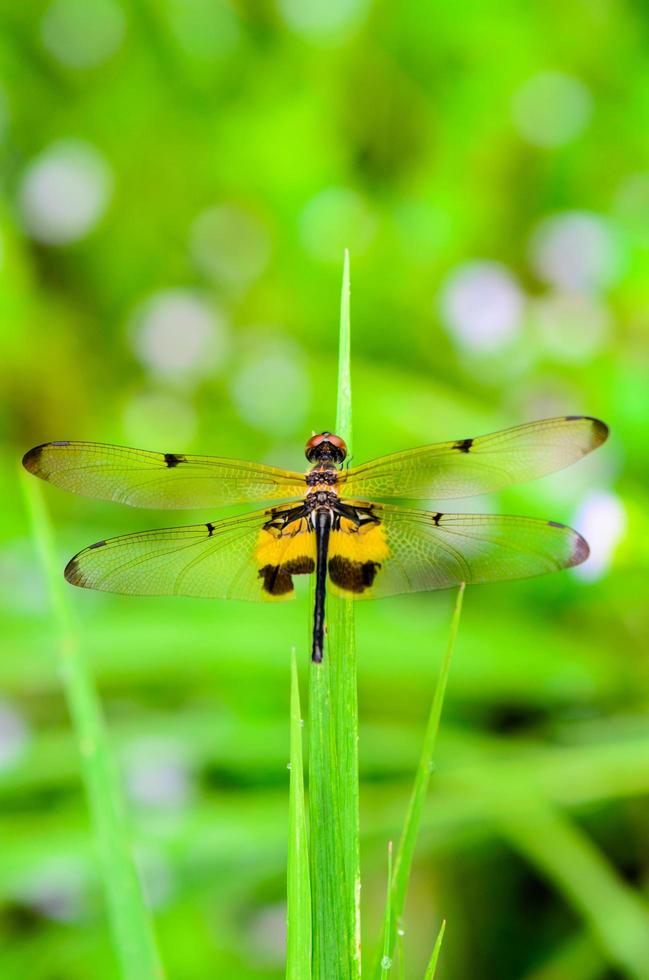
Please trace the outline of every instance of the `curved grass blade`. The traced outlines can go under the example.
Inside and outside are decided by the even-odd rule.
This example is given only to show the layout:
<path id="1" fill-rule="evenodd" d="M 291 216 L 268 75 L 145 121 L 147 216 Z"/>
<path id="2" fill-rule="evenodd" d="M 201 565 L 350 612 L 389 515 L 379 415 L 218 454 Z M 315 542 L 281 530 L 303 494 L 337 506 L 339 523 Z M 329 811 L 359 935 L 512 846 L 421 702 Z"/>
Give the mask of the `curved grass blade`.
<path id="1" fill-rule="evenodd" d="M 289 840 L 287 886 L 287 945 L 286 980 L 311 980 L 311 902 L 308 846 L 303 774 L 302 729 L 298 675 L 295 650 L 293 648 L 291 659 L 290 746 L 289 827 Z"/>
<path id="2" fill-rule="evenodd" d="M 46 508 L 37 482 L 21 474 L 33 535 L 44 570 L 58 639 L 58 655 L 64 691 L 77 739 L 83 779 L 88 798 L 115 950 L 120 966 L 121 976 L 127 980 L 152 980 L 163 976 L 149 915 L 144 903 L 141 886 L 134 862 L 117 772 L 111 753 L 100 704 L 88 666 L 82 653 L 67 596 Z"/>
<path id="3" fill-rule="evenodd" d="M 313 936 L 313 977 L 317 980 L 356 980 L 360 975 L 360 889 L 358 791 L 358 726 L 353 607 L 352 601 L 331 596 L 328 600 L 328 630 L 323 661 L 310 667 L 309 736 L 309 805 Z M 352 422 L 350 366 L 350 291 L 349 256 L 346 251 L 343 275 L 340 323 L 338 388 L 336 431 L 351 448 Z"/>
<path id="4" fill-rule="evenodd" d="M 452 657 L 460 621 L 465 585 L 461 584 L 458 590 L 445 654 L 435 688 L 420 758 L 402 832 L 397 849 L 392 879 L 391 898 L 390 941 L 389 945 L 390 955 L 394 947 L 397 929 L 401 924 L 408 883 L 426 795 L 430 781 L 436 743 Z"/>
<path id="5" fill-rule="evenodd" d="M 499 829 L 508 842 L 560 891 L 580 915 L 611 966 L 619 968 L 624 975 L 635 980 L 646 980 L 649 975 L 649 909 L 640 894 L 621 879 L 606 857 L 569 817 L 563 814 L 560 809 L 545 801 L 526 799 L 523 809 L 501 798 L 494 801 L 494 813 Z"/>

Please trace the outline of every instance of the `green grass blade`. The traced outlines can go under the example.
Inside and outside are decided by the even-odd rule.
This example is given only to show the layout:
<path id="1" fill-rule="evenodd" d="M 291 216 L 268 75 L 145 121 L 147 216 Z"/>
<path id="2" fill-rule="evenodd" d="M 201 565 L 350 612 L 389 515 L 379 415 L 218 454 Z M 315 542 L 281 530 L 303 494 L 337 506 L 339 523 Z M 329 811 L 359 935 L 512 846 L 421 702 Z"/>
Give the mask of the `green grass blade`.
<path id="1" fill-rule="evenodd" d="M 350 266 L 349 251 L 345 249 L 344 258 L 340 313 L 339 348 L 336 423 L 336 433 L 344 439 L 351 456 L 352 426 L 351 356 L 350 290 Z"/>
<path id="2" fill-rule="evenodd" d="M 391 895 L 392 869 L 392 864 L 393 846 L 391 840 L 388 845 L 387 879 L 386 898 L 384 920 L 384 937 L 383 950 L 381 962 L 381 980 L 388 980 L 392 965 L 391 948 L 390 944 L 391 938 L 391 914 L 392 910 Z"/>
<path id="3" fill-rule="evenodd" d="M 424 980 L 434 980 L 446 926 L 446 920 L 443 920 L 440 927 L 438 934 L 424 978 Z"/>
<path id="4" fill-rule="evenodd" d="M 311 976 L 311 903 L 307 831 L 303 773 L 302 730 L 298 674 L 295 650 L 293 650 L 291 660 L 290 741 L 289 832 L 288 868 L 287 877 L 287 945 L 286 980 L 308 980 Z"/>
<path id="5" fill-rule="evenodd" d="M 358 802 L 358 726 L 353 601 L 329 597 L 327 611 L 327 636 L 323 663 L 311 665 L 309 715 L 309 804 L 313 937 L 313 975 L 316 980 L 353 980 L 360 976 L 360 880 Z M 350 374 L 349 255 L 345 253 L 341 305 L 338 390 L 336 430 L 351 450 L 352 415 Z"/>
<path id="6" fill-rule="evenodd" d="M 145 906 L 140 882 L 134 863 L 117 771 L 112 759 L 99 700 L 85 659 L 81 651 L 77 633 L 65 591 L 64 581 L 45 504 L 37 481 L 21 473 L 34 539 L 44 569 L 58 641 L 58 653 L 61 677 L 78 744 L 82 774 L 88 798 L 115 950 L 120 965 L 121 975 L 126 980 L 146 980 L 163 976 L 148 911 Z"/>
<path id="7" fill-rule="evenodd" d="M 391 931 L 389 949 L 393 951 L 397 928 L 401 923 L 414 852 L 419 831 L 424 803 L 430 780 L 436 743 L 452 657 L 460 621 L 464 591 L 464 583 L 458 590 L 446 651 L 440 670 L 435 688 L 420 758 L 402 832 L 396 854 L 392 884 Z"/>

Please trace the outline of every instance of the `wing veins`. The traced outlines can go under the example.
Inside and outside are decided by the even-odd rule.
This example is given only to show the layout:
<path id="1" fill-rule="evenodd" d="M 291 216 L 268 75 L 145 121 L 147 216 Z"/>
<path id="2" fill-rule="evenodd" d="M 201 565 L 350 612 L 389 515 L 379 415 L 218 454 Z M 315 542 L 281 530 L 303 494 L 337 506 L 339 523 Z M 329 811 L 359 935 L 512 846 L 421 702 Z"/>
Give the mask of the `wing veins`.
<path id="1" fill-rule="evenodd" d="M 205 524 L 188 527 L 172 528 L 149 532 L 141 532 L 113 539 L 114 544 L 106 543 L 109 551 L 119 550 L 121 544 L 128 545 L 129 538 L 134 543 L 140 543 L 150 533 L 152 543 L 156 540 L 153 535 L 160 533 L 159 541 L 170 540 L 183 534 L 189 534 L 193 539 L 179 547 L 165 548 L 125 560 L 117 566 L 101 574 L 97 580 L 101 585 L 109 580 L 114 574 L 127 572 L 146 562 L 168 556 L 181 554 L 184 549 L 195 547 L 201 541 L 203 534 L 197 529 L 205 527 L 207 531 Z M 235 518 L 230 522 L 222 522 L 223 530 L 217 535 L 218 523 L 212 535 L 207 534 L 207 541 L 211 542 L 210 553 L 215 554 L 224 547 L 245 537 L 245 533 L 260 519 L 258 515 L 255 521 L 247 518 Z M 208 552 L 207 547 L 199 557 L 203 559 Z M 233 535 L 234 531 L 241 531 L 241 534 Z M 183 574 L 186 569 L 181 569 L 179 574 Z M 97 558 L 102 553 L 98 549 Z"/>
<path id="2" fill-rule="evenodd" d="M 220 548 L 216 548 L 216 535 L 208 536 L 204 550 L 180 570 L 175 584 L 174 591 L 177 594 L 182 581 L 190 571 L 193 568 L 207 557 L 216 554 Z M 242 533 L 228 537 L 227 544 L 231 545 L 236 542 L 244 539 L 250 528 L 246 527 L 245 529 L 238 528 Z M 225 546 L 225 542 L 221 541 L 222 546 Z M 240 570 L 239 575 L 242 575 Z"/>
<path id="3" fill-rule="evenodd" d="M 501 542 L 492 538 L 476 534 L 470 534 L 461 530 L 452 530 L 443 528 L 447 533 L 479 543 L 486 542 L 492 547 L 497 548 L 506 555 L 510 551 L 520 555 L 534 557 L 538 559 L 542 559 L 547 562 L 552 560 L 539 551 L 530 547 L 518 546 L 510 541 L 505 542 Z M 540 520 L 533 523 L 543 526 L 546 523 Z"/>

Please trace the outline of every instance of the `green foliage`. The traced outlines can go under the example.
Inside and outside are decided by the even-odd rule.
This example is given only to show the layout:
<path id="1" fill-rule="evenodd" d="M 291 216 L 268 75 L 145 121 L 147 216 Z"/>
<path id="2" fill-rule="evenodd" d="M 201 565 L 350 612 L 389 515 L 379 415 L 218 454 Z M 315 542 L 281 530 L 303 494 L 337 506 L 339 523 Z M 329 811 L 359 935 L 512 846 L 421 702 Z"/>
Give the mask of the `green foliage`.
<path id="1" fill-rule="evenodd" d="M 575 826 L 552 807 L 529 798 L 513 807 L 511 799 L 505 809 L 494 800 L 498 824 L 507 840 L 538 868 L 543 876 L 556 883 L 569 895 L 590 926 L 608 961 L 634 980 L 645 980 L 649 975 L 649 911 L 645 901 L 616 874 L 606 859 Z"/>
<path id="2" fill-rule="evenodd" d="M 611 424 L 611 444 L 570 470 L 501 495 L 457 506 L 581 523 L 588 503 L 594 542 L 618 520 L 619 540 L 590 580 L 575 574 L 471 590 L 463 611 L 460 654 L 455 659 L 404 912 L 407 977 L 423 977 L 431 952 L 431 931 L 444 915 L 449 923 L 437 976 L 449 980 L 484 974 L 504 980 L 599 977 L 641 953 L 649 845 L 648 603 L 649 537 L 649 398 L 646 363 L 649 286 L 646 66 L 649 44 L 642 4 L 599 2 L 465 4 L 373 3 L 84 2 L 93 19 L 75 32 L 50 11 L 75 4 L 0 1 L 0 433 L 0 637 L 0 918 L 0 975 L 11 980 L 114 980 L 115 960 L 76 743 L 57 666 L 58 639 L 14 466 L 26 448 L 50 439 L 80 438 L 168 451 L 216 453 L 299 468 L 309 431 L 335 428 L 339 267 L 342 248 L 349 244 L 354 270 L 354 462 L 439 439 L 471 436 L 557 412 L 598 414 Z M 199 980 L 211 975 L 277 980 L 284 975 L 287 826 L 288 651 L 295 645 L 305 695 L 307 597 L 275 606 L 102 596 L 72 591 L 63 583 L 125 782 L 132 837 L 153 906 L 156 934 L 169 978 Z M 383 913 L 386 841 L 398 839 L 448 632 L 452 595 L 433 594 L 361 604 L 356 608 L 364 975 L 374 967 Z M 98 152 L 110 175 L 105 208 L 77 240 L 54 245 L 33 238 L 22 213 L 26 178 L 40 154 L 71 138 Z M 498 347 L 475 349 L 449 328 L 448 285 L 475 260 L 495 261 L 514 283 L 514 316 Z M 88 501 L 44 487 L 56 534 L 56 569 L 83 546 L 111 534 L 218 517 L 220 513 L 161 514 Z M 547 218 L 591 216 L 604 237 L 569 239 L 559 274 L 595 257 L 604 273 L 578 287 L 559 284 L 531 259 Z M 520 105 L 528 83 L 549 71 L 572 78 L 571 100 L 545 97 L 530 118 L 566 121 L 565 107 L 581 103 L 582 127 L 563 143 L 539 146 L 521 131 Z M 174 305 L 164 330 L 142 330 L 149 302 L 170 290 L 197 301 L 206 318 L 191 321 Z M 570 828 L 550 854 L 540 854 L 535 821 L 549 813 Z M 580 888 L 584 841 L 598 860 L 597 890 Z M 164 337 L 186 366 L 176 372 L 164 366 Z M 105 54 L 90 64 L 86 56 L 98 36 Z M 502 824 L 508 806 L 517 829 Z M 476 308 L 493 315 L 494 299 Z"/>
<path id="3" fill-rule="evenodd" d="M 127 980 L 155 980 L 163 975 L 134 860 L 119 782 L 93 680 L 73 622 L 59 569 L 53 535 L 40 488 L 34 481 L 22 476 L 34 540 L 46 576 L 57 640 L 56 644 L 60 675 L 74 728 L 90 810 L 115 951 L 122 976 Z"/>

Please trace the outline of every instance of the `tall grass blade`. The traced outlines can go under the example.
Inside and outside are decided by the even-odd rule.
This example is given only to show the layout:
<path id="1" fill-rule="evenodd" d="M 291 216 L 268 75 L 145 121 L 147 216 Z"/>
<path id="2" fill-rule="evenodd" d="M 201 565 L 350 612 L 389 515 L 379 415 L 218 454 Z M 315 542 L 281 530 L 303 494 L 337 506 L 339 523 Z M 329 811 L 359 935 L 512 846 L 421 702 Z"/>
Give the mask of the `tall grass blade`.
<path id="1" fill-rule="evenodd" d="M 298 674 L 295 649 L 293 649 L 291 660 L 290 741 L 289 827 L 289 840 L 287 886 L 287 947 L 286 980 L 311 980 L 311 902 L 308 846 L 303 774 L 302 729 Z"/>
<path id="2" fill-rule="evenodd" d="M 352 601 L 331 596 L 328 600 L 327 617 L 328 629 L 323 663 L 311 665 L 309 715 L 309 800 L 313 941 L 313 977 L 317 980 L 353 980 L 360 976 L 360 884 L 358 794 L 358 731 L 356 661 Z M 350 366 L 350 290 L 349 255 L 345 252 L 341 302 L 337 412 L 336 430 L 351 450 L 352 421 Z"/>
<path id="3" fill-rule="evenodd" d="M 391 840 L 388 845 L 387 879 L 386 898 L 384 918 L 384 935 L 383 952 L 381 962 L 381 980 L 388 980 L 392 965 L 392 961 L 390 944 L 391 930 L 391 914 L 392 910 L 391 895 L 392 869 L 392 864 L 393 846 Z"/>
<path id="4" fill-rule="evenodd" d="M 424 978 L 424 980 L 434 980 L 446 926 L 446 920 L 443 920 L 430 958 Z"/>
<path id="5" fill-rule="evenodd" d="M 397 928 L 401 926 L 405 901 L 415 848 L 420 826 L 422 812 L 433 766 L 435 749 L 452 657 L 460 621 L 465 586 L 461 584 L 458 590 L 445 654 L 440 670 L 435 688 L 422 748 L 404 824 L 396 853 L 392 883 L 392 896 L 391 931 L 389 947 L 391 952 L 394 948 Z"/>
<path id="6" fill-rule="evenodd" d="M 352 426 L 351 354 L 350 290 L 350 266 L 349 251 L 345 250 L 341 293 L 338 372 L 336 421 L 336 431 L 346 442 L 351 456 Z"/>
<path id="7" fill-rule="evenodd" d="M 102 880 L 105 888 L 110 927 L 122 977 L 126 980 L 150 980 L 163 976 L 149 915 L 144 903 L 140 882 L 134 863 L 117 772 L 112 758 L 99 700 L 87 664 L 80 648 L 77 632 L 65 592 L 64 581 L 45 504 L 37 481 L 21 473 L 21 478 L 35 542 L 44 569 L 56 632 L 60 674 L 78 745 L 83 779 L 88 797 Z"/>

